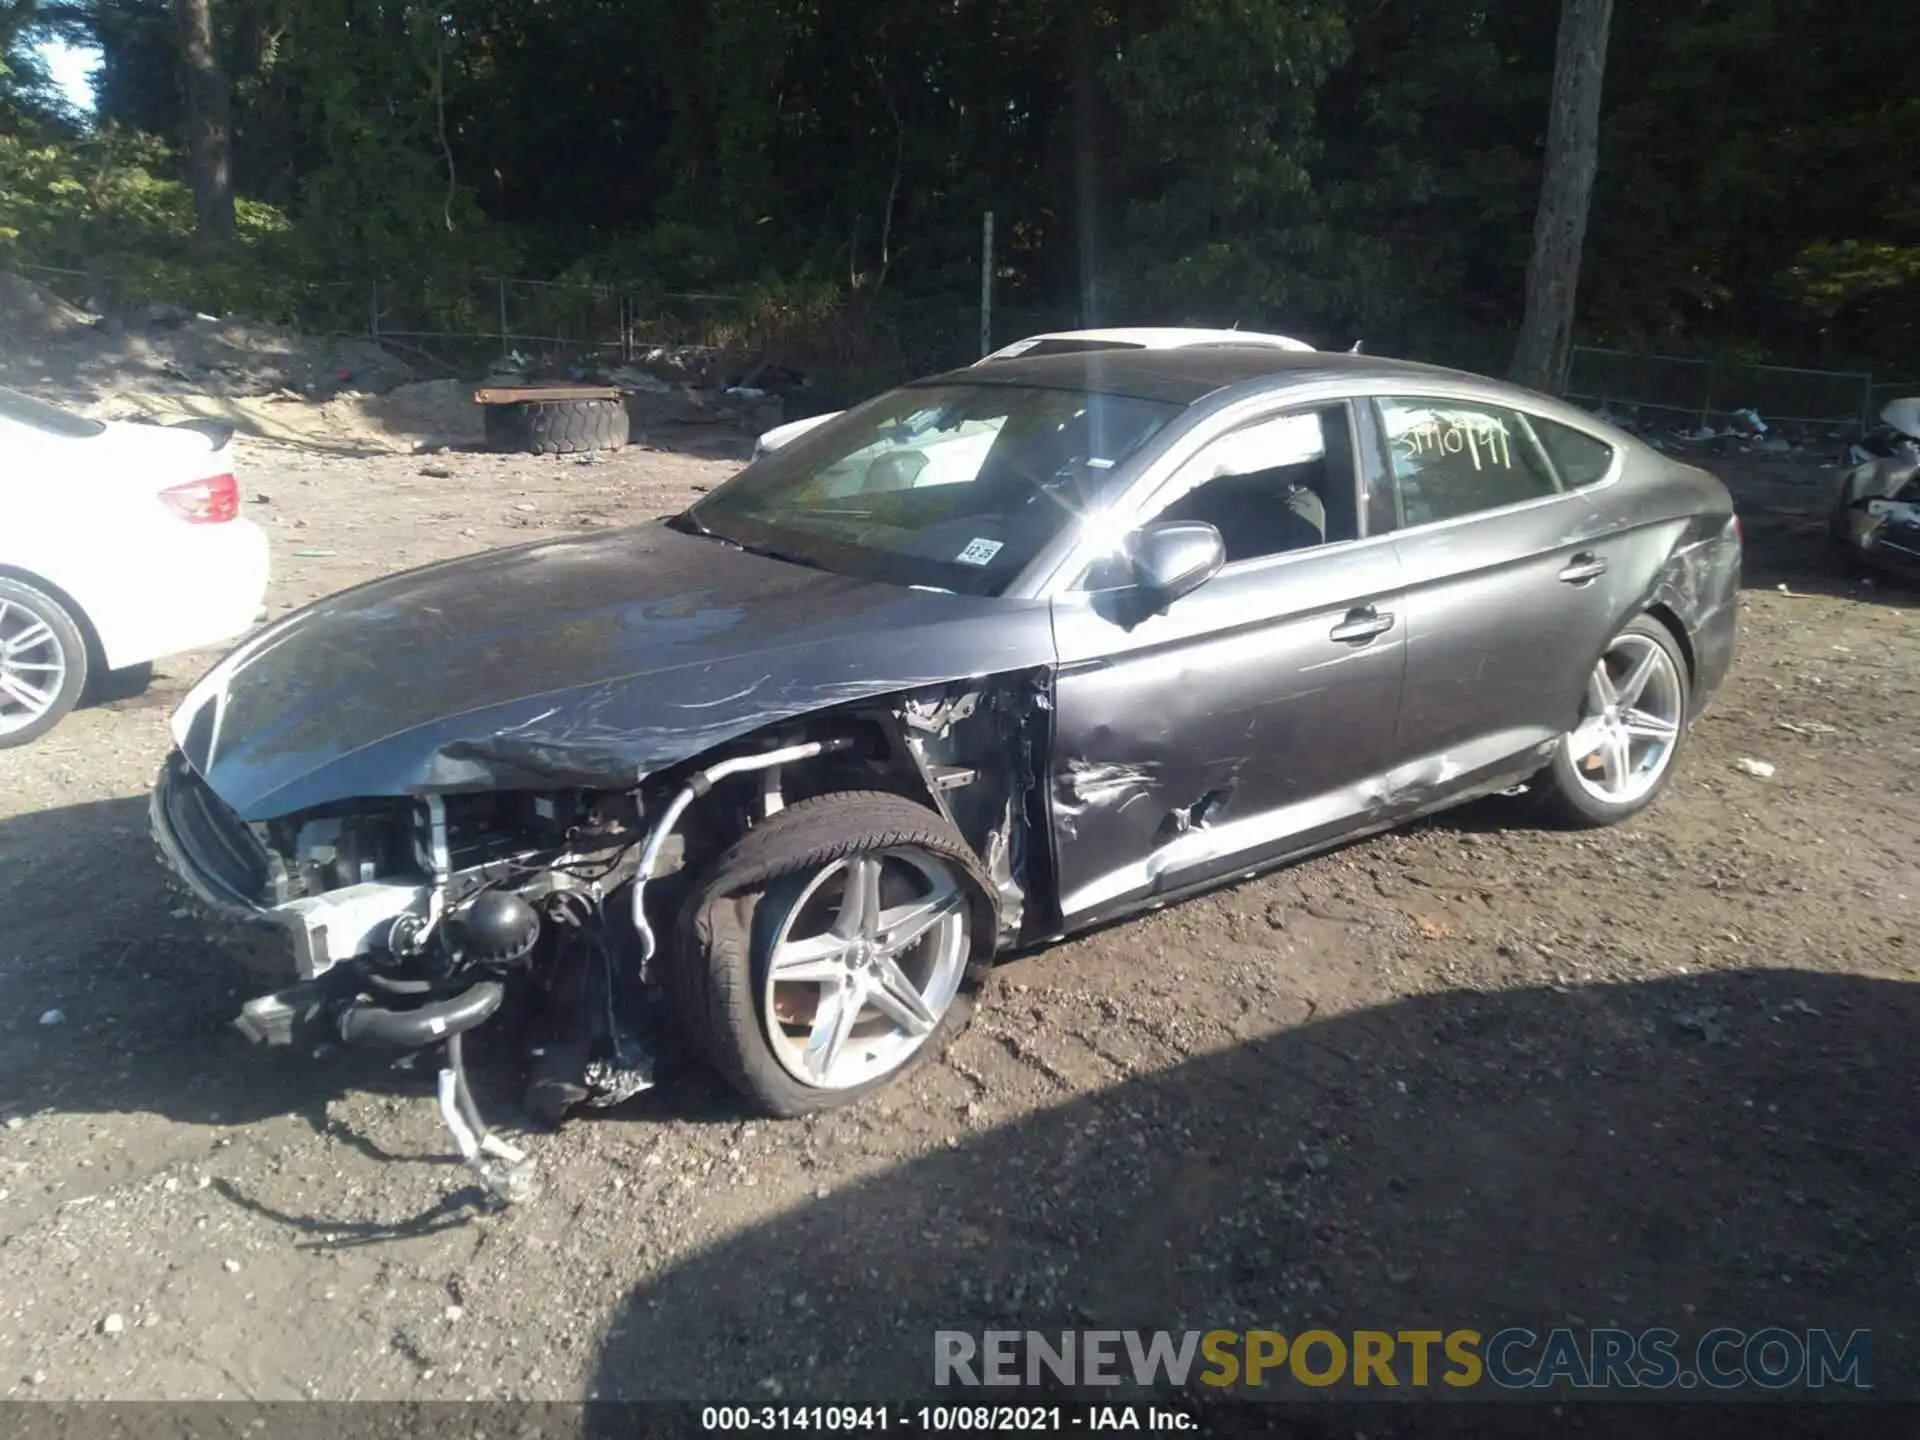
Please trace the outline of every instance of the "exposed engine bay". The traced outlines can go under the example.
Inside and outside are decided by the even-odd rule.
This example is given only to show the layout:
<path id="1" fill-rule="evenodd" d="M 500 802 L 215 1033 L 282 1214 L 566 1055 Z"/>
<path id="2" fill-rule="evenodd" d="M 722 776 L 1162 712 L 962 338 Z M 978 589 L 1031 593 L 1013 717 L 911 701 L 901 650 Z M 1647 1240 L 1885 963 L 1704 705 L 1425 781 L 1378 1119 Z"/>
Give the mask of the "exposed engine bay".
<path id="1" fill-rule="evenodd" d="M 153 789 L 152 822 L 163 857 L 222 928 L 241 928 L 291 982 L 246 1004 L 235 1023 L 255 1043 L 308 1046 L 322 1038 L 397 1050 L 441 1047 L 438 1108 L 463 1157 L 499 1200 L 523 1200 L 535 1190 L 532 1159 L 490 1132 L 467 1085 L 462 1036 L 499 1016 L 512 1019 L 528 1063 L 525 1109 L 535 1121 L 555 1126 L 576 1106 L 612 1106 L 651 1086 L 676 1037 L 668 980 L 675 923 L 692 879 L 745 833 L 797 800 L 845 790 L 893 791 L 936 809 L 965 836 L 990 884 L 998 929 L 988 948 L 1017 942 L 1029 928 L 1030 836 L 1043 820 L 1034 722 L 1050 708 L 1044 675 L 1027 674 L 933 688 L 857 709 L 822 713 L 639 781 L 631 790 L 505 790 L 350 800 L 253 823 L 242 820 L 176 750 Z"/>

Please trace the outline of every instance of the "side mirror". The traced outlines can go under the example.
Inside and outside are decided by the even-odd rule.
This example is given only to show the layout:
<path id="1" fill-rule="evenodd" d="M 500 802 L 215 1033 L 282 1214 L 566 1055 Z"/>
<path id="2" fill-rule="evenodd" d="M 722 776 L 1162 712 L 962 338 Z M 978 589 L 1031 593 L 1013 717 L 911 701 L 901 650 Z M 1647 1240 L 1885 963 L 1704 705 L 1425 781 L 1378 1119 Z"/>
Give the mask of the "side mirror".
<path id="1" fill-rule="evenodd" d="M 1161 608 L 1190 593 L 1212 578 L 1225 564 L 1224 541 L 1219 531 L 1208 523 L 1193 521 L 1154 521 L 1130 535 L 1127 548 L 1137 583 Z"/>

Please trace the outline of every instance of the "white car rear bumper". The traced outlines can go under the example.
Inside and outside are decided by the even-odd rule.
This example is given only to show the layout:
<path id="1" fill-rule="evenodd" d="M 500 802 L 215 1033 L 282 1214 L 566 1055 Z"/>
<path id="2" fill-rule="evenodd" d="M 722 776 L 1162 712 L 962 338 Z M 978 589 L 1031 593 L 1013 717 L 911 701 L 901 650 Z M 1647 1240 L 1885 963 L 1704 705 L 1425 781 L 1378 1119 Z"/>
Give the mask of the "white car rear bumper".
<path id="1" fill-rule="evenodd" d="M 120 668 L 229 641 L 251 628 L 259 619 L 271 568 L 267 535 L 250 521 L 240 519 L 217 525 L 170 527 L 166 549 L 155 553 L 154 592 L 144 597 L 146 603 L 114 603 L 101 611 L 89 612 L 110 668 Z"/>

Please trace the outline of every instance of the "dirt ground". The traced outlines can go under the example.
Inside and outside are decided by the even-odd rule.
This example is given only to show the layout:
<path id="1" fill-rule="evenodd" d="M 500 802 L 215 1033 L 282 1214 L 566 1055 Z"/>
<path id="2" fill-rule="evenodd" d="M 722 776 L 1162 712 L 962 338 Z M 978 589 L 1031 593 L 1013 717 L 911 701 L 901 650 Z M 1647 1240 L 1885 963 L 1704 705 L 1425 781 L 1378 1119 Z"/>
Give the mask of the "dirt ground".
<path id="1" fill-rule="evenodd" d="M 878 1398 L 925 1389 L 936 1328 L 1574 1326 L 1870 1328 L 1882 1391 L 1916 1394 L 1916 957 L 1904 924 L 1920 891 L 1920 647 L 1908 592 L 1848 577 L 1824 557 L 1818 466 L 1730 461 L 1750 543 L 1740 659 L 1659 806 L 1620 830 L 1578 836 L 1530 828 L 1508 803 L 1490 803 L 1024 957 L 995 973 L 976 1021 L 941 1061 L 856 1111 L 789 1124 L 745 1119 L 716 1082 L 697 1073 L 531 1143 L 546 1176 L 543 1198 L 510 1212 L 482 1212 L 434 1116 L 428 1071 L 361 1054 L 279 1057 L 252 1051 L 226 1023 L 250 990 L 172 911 L 146 833 L 144 800 L 172 706 L 210 655 L 166 662 L 148 695 L 77 714 L 39 746 L 0 754 L 0 1388 L 10 1398 Z M 459 453 L 365 458 L 249 443 L 242 453 L 246 511 L 275 542 L 274 613 L 378 573 L 546 533 L 615 524 L 675 508 L 735 468 L 723 440 L 706 456 L 637 448 L 592 464 Z M 516 1092 L 511 1067 L 485 1067 L 480 1100 L 510 1123 Z M 1778 767 L 1767 780 L 1735 768 L 1743 756 Z"/>

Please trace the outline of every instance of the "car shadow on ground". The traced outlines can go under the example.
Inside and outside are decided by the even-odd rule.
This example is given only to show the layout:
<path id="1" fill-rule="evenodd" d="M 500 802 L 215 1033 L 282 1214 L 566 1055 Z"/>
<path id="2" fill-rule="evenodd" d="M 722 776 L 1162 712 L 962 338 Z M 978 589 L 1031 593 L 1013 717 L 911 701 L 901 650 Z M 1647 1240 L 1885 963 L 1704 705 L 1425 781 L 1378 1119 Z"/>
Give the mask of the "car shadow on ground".
<path id="1" fill-rule="evenodd" d="M 717 1244 L 632 1293 L 608 1329 L 594 1384 L 602 1399 L 724 1399 L 742 1404 L 890 1399 L 1009 1400 L 1008 1391 L 934 1391 L 934 1332 L 1013 1330 L 1476 1330 L 1667 1326 L 1681 1333 L 1681 1357 L 1712 1327 L 1870 1330 L 1878 1393 L 1913 1396 L 1911 1234 L 1920 1215 L 1920 1065 L 1913 1045 L 1920 987 L 1818 973 L 1751 971 L 1592 987 L 1426 994 L 1290 1029 L 1074 1100 L 839 1189 Z M 1408 1434 L 1412 1411 L 1329 1404 L 1287 1412 L 1300 1434 Z M 1487 1398 L 1489 1389 L 1416 1388 L 1401 1350 L 1398 1398 Z M 1312 1391 L 1285 1376 L 1262 1398 L 1367 1400 L 1348 1386 Z M 1462 1435 L 1503 1429 L 1474 1407 L 1451 1411 Z M 1549 1412 L 1529 1404 L 1507 1409 L 1535 1434 Z M 1719 1407 L 1701 1406 L 1699 1434 L 1724 1433 Z M 1080 1399 L 1136 1399 L 1140 1392 L 1082 1390 Z M 1585 1413 L 1580 1433 L 1613 1433 Z"/>
<path id="2" fill-rule="evenodd" d="M 231 1023 L 245 1002 L 295 977 L 265 978 L 236 962 L 208 933 L 153 848 L 145 797 L 125 797 L 0 818 L 0 865 L 16 898 L 6 933 L 15 953 L 0 968 L 0 1113 L 151 1113 L 189 1125 L 234 1126 L 288 1113 L 375 1161 L 448 1159 L 440 1154 L 394 1154 L 328 1116 L 328 1103 L 352 1091 L 430 1102 L 438 1052 L 402 1054 L 323 1043 L 318 1050 L 250 1045 Z M 666 1042 L 658 1055 L 657 1086 L 620 1105 L 618 1115 L 639 1121 L 733 1124 L 749 1115 L 741 1099 L 685 1047 Z M 525 1108 L 526 1051 L 536 1040 L 531 1026 L 500 1018 L 476 1033 L 468 1050 L 470 1073 L 484 1114 L 496 1124 L 541 1130 Z M 1487 833 L 1542 825 L 1537 794 L 1487 796 L 1408 824 L 1466 833 Z M 1038 943 L 1003 958 L 1029 959 L 1054 947 Z M 1076 937 L 1080 939 L 1132 923 L 1122 917 Z"/>

